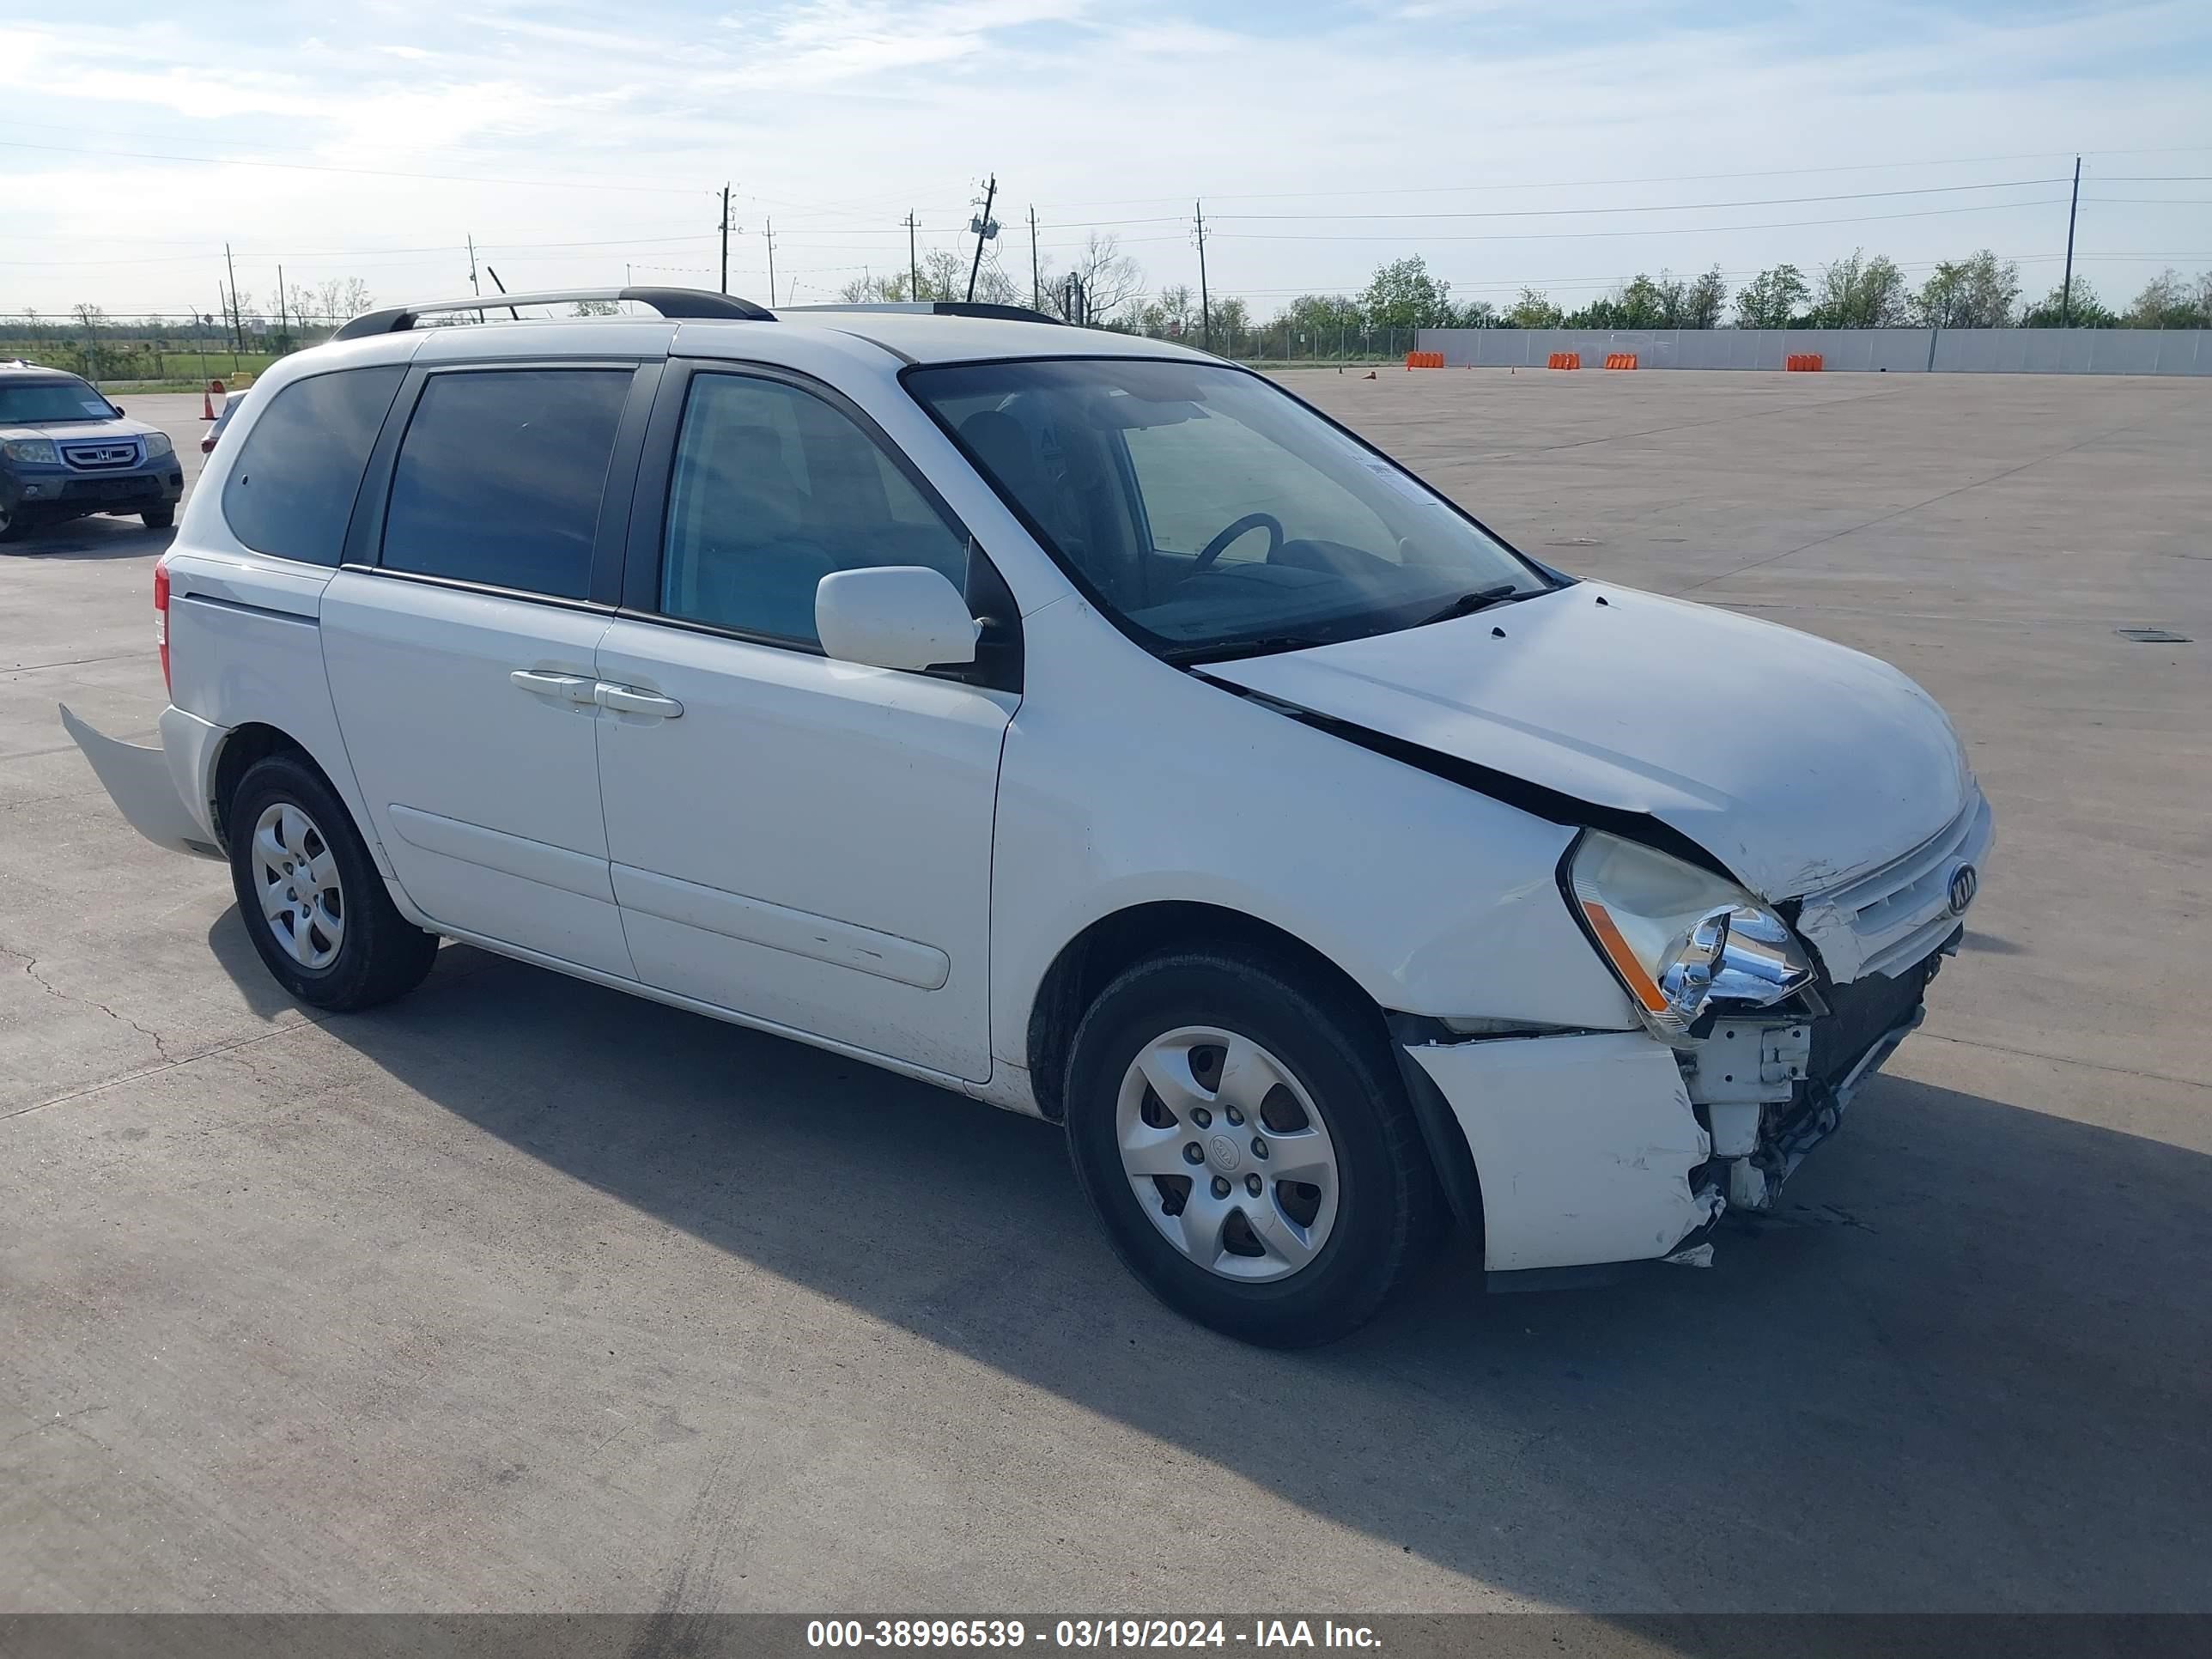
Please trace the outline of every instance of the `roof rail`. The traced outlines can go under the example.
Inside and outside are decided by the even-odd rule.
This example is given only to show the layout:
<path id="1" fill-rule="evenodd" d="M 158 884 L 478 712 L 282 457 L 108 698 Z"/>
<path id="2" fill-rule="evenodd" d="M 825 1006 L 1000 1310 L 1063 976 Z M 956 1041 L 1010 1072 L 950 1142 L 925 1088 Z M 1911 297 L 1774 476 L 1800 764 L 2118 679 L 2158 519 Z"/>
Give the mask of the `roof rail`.
<path id="1" fill-rule="evenodd" d="M 1036 309 L 998 302 L 937 300 L 918 301 L 825 302 L 782 307 L 782 311 L 822 311 L 931 314 L 992 319 L 1061 325 L 1063 320 Z"/>
<path id="2" fill-rule="evenodd" d="M 564 289 L 425 302 L 368 312 L 351 319 L 335 332 L 332 340 L 346 340 L 412 329 L 420 317 L 432 313 L 493 310 L 530 305 L 564 304 L 580 301 L 631 301 L 649 307 L 664 318 L 773 321 L 775 313 L 747 300 L 706 290 L 658 287 L 624 287 L 621 288 Z"/>

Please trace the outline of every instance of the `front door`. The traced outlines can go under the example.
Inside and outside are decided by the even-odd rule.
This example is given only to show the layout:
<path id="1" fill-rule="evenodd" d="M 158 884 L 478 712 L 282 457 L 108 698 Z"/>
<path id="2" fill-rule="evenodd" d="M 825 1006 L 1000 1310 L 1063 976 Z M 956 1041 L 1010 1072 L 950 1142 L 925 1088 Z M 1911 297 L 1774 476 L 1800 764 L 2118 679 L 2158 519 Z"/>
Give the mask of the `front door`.
<path id="1" fill-rule="evenodd" d="M 612 879 L 638 975 L 647 982 L 768 1022 L 953 1076 L 981 1081 L 990 1072 L 988 991 L 991 846 L 1000 746 L 1017 695 L 945 677 L 836 663 L 822 654 L 812 622 L 814 586 L 830 571 L 886 564 L 932 566 L 965 583 L 969 542 L 941 503 L 851 409 L 811 386 L 767 374 L 702 372 L 663 392 L 683 404 L 668 460 L 665 507 L 644 548 L 645 580 L 631 579 L 629 607 L 599 642 L 598 671 L 609 706 L 596 726 Z"/>
<path id="2" fill-rule="evenodd" d="M 398 882 L 424 915 L 446 927 L 606 973 L 634 976 L 611 887 L 598 774 L 594 660 L 613 609 L 592 593 L 603 518 L 626 520 L 629 489 L 613 462 L 635 370 L 630 367 L 520 368 L 497 367 L 443 369 L 423 377 L 380 501 L 380 535 L 356 544 L 321 600 L 324 655 L 346 749 Z M 608 526 L 609 550 L 618 550 L 619 526 Z"/>

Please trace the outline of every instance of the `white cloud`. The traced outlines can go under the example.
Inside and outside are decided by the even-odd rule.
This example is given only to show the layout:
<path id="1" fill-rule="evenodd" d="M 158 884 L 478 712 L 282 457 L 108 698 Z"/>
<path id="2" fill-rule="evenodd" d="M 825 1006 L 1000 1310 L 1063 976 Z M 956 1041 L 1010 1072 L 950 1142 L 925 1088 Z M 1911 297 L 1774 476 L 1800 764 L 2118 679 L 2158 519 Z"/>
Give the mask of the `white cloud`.
<path id="1" fill-rule="evenodd" d="M 1938 215 L 1991 197 L 1919 198 L 1602 218 L 1261 220 L 1236 215 L 1434 212 L 1748 200 L 2059 175 L 2072 151 L 2212 144 L 2203 96 L 2208 21 L 2165 3 L 2021 21 L 1863 8 L 1849 31 L 1790 10 L 1746 25 L 1656 7 L 1577 9 L 1432 4 L 1414 21 L 1376 12 L 1300 32 L 1279 15 L 1264 29 L 1235 27 L 1202 9 L 1066 0 L 819 0 L 711 16 L 479 1 L 466 13 L 397 0 L 374 9 L 375 47 L 288 32 L 281 14 L 228 25 L 220 10 L 184 24 L 46 22 L 0 28 L 0 59 L 19 68 L 0 126 L 0 311 L 91 299 L 122 312 L 207 303 L 228 239 L 269 287 L 276 259 L 313 278 L 357 270 L 384 295 L 451 290 L 466 267 L 452 254 L 377 251 L 485 242 L 511 282 L 618 281 L 627 263 L 677 280 L 711 271 L 718 186 L 738 182 L 732 284 L 762 291 L 764 220 L 775 220 L 778 273 L 821 298 L 853 270 L 904 264 L 903 213 L 918 210 L 928 240 L 954 234 L 984 173 L 1000 177 L 1008 269 L 1026 265 L 1025 208 L 1037 202 L 1048 249 L 1102 221 L 1114 227 L 1159 282 L 1189 279 L 1194 258 L 1181 216 L 1203 194 L 1220 233 L 1210 249 L 1215 291 L 1250 293 L 1263 313 L 1283 289 L 1353 286 L 1378 259 L 1418 250 L 1463 288 L 1789 259 L 1808 267 L 1860 243 L 1914 261 L 1982 246 L 2033 257 L 2028 287 L 2049 286 L 2065 225 L 2050 186 L 2010 191 L 2041 205 Z M 2099 185 L 2106 174 L 2212 172 L 2212 148 L 2197 155 L 2092 158 L 2085 182 L 2081 263 L 2111 294 L 2150 272 L 2113 254 L 2212 251 L 2212 211 L 2096 201 L 2098 196 L 2212 195 L 2201 186 Z M 1683 176 L 2027 154 L 2028 160 L 1724 180 Z M 1724 232 L 1717 226 L 1928 213 L 1929 216 Z M 81 149 L 233 158 L 226 164 L 85 156 Z M 544 246 L 629 238 L 628 249 Z"/>

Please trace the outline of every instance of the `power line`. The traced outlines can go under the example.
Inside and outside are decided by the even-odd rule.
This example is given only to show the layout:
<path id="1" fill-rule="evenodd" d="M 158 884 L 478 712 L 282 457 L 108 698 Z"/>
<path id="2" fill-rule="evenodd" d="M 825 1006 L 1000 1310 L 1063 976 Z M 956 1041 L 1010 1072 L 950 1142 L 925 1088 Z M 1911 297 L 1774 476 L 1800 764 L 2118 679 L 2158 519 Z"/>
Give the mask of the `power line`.
<path id="1" fill-rule="evenodd" d="M 1733 201 L 1588 207 L 1437 211 L 1413 213 L 1345 214 L 1218 214 L 1218 219 L 1247 221 L 1319 220 L 1334 221 L 1380 220 L 1481 219 L 1535 216 L 1576 216 L 1625 213 L 1667 212 L 1816 204 L 2000 189 L 2034 187 L 2068 182 L 2063 177 L 1777 198 L 1755 198 Z"/>
<path id="2" fill-rule="evenodd" d="M 1398 234 L 1398 240 L 1415 240 L 1422 242 L 1574 240 L 1644 236 L 1717 234 L 1739 231 L 1863 223 L 2007 210 L 2051 204 L 2065 199 L 2054 198 L 1847 217 L 1702 227 L 1646 227 L 1624 230 L 1571 231 L 1535 231 L 1512 233 Z M 1388 233 L 1335 234 L 1327 233 L 1296 234 L 1215 231 L 1212 234 L 1240 240 L 1334 240 L 1371 242 L 1382 240 Z"/>
<path id="3" fill-rule="evenodd" d="M 1498 191 L 1577 188 L 1622 185 L 1708 182 L 1732 179 L 1893 170 L 1908 167 L 1972 165 L 2020 160 L 2055 159 L 2072 152 L 2054 151 L 1877 162 L 1868 162 L 1748 171 L 1565 180 L 1497 181 L 1485 183 L 1270 192 L 1214 192 L 1217 200 L 1316 199 L 1334 196 L 1358 197 L 1462 193 Z M 1179 199 L 1163 196 L 1040 204 L 1046 209 L 1131 205 Z M 2185 146 L 2151 149 L 2083 150 L 2084 156 L 2212 153 L 2212 146 Z"/>

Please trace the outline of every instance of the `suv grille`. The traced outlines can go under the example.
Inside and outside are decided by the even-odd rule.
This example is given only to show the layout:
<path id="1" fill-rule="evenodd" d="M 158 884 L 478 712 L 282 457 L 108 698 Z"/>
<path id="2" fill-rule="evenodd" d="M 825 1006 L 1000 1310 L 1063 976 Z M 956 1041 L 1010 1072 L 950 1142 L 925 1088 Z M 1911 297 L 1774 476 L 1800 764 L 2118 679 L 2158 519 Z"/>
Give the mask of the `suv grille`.
<path id="1" fill-rule="evenodd" d="M 60 452 L 63 459 L 69 466 L 80 471 L 102 471 L 130 468 L 137 465 L 140 456 L 140 447 L 136 440 L 118 440 L 100 443 L 63 444 Z"/>

